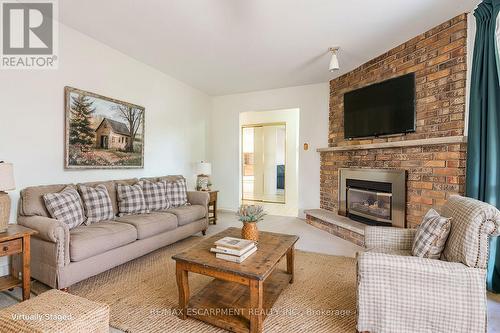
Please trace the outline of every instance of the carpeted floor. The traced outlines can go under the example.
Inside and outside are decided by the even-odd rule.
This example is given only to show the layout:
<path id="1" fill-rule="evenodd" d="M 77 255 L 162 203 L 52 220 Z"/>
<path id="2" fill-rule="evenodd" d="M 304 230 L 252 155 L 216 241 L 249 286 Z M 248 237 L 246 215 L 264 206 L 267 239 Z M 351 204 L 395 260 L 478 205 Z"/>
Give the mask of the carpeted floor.
<path id="1" fill-rule="evenodd" d="M 175 275 L 175 263 L 170 257 L 200 241 L 198 237 L 192 237 L 162 249 L 72 286 L 69 292 L 92 300 L 109 304 L 111 309 L 111 326 L 127 332 L 226 332 L 194 319 L 180 320 L 174 311 L 178 303 Z M 264 322 L 264 332 L 355 332 L 356 312 L 356 300 L 355 259 L 307 252 L 297 251 L 295 265 L 296 272 L 294 284 L 289 285 L 283 292 L 275 304 L 272 312 Z M 190 273 L 190 287 L 192 295 L 202 288 L 211 278 Z"/>

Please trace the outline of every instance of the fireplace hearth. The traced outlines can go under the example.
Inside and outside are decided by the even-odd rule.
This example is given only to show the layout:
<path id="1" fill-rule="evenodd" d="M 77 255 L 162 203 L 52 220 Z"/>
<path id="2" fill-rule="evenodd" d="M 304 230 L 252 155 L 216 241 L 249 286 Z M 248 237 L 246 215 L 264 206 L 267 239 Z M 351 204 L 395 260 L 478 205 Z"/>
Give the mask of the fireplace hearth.
<path id="1" fill-rule="evenodd" d="M 349 169 L 339 169 L 339 215 L 346 216 L 354 220 L 371 225 L 375 225 L 405 227 L 406 185 L 406 170 L 378 169 Z"/>

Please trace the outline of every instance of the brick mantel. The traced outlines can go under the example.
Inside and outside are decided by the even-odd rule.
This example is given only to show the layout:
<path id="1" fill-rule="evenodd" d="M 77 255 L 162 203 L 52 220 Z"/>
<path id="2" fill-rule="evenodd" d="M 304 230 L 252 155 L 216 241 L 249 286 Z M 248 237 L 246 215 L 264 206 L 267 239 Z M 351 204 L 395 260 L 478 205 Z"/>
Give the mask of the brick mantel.
<path id="1" fill-rule="evenodd" d="M 450 194 L 464 194 L 465 178 L 466 140 L 464 131 L 466 87 L 467 14 L 462 14 L 402 44 L 346 74 L 330 82 L 329 147 L 320 149 L 321 159 L 321 208 L 334 212 L 338 211 L 338 168 L 379 168 L 404 169 L 408 171 L 406 220 L 409 227 L 419 224 L 423 215 L 432 207 L 439 209 Z M 416 132 L 404 135 L 369 139 L 345 140 L 343 130 L 344 94 L 354 89 L 413 72 L 416 76 Z"/>
<path id="2" fill-rule="evenodd" d="M 457 143 L 467 143 L 467 136 L 453 136 L 451 137 L 442 137 L 425 139 L 415 140 L 405 140 L 389 142 L 366 144 L 359 144 L 355 145 L 334 147 L 322 148 L 317 149 L 317 152 L 322 152 L 347 151 L 360 150 L 375 149 L 388 148 L 407 147 L 424 146 L 437 145 Z"/>

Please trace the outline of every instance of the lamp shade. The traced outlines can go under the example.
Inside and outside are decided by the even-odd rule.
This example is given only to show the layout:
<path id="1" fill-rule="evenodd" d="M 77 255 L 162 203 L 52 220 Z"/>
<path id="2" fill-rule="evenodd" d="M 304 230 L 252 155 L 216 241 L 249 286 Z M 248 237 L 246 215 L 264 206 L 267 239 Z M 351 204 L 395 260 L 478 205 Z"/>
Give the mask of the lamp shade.
<path id="1" fill-rule="evenodd" d="M 14 190 L 15 188 L 14 176 L 13 171 L 13 165 L 10 163 L 5 163 L 1 162 L 0 165 L 0 191 L 5 191 Z"/>
<path id="2" fill-rule="evenodd" d="M 333 52 L 331 58 L 329 66 L 329 71 L 334 71 L 339 70 L 339 64 L 338 57 L 336 53 L 337 52 Z"/>
<path id="3" fill-rule="evenodd" d="M 338 52 L 340 48 L 341 47 L 336 46 L 334 47 L 330 47 L 329 50 L 331 53 L 331 57 L 329 67 L 329 71 L 332 72 L 333 72 L 340 69 L 339 65 Z"/>
<path id="4" fill-rule="evenodd" d="M 197 168 L 197 174 L 200 175 L 211 175 L 211 163 L 201 161 L 203 162 L 198 163 Z"/>

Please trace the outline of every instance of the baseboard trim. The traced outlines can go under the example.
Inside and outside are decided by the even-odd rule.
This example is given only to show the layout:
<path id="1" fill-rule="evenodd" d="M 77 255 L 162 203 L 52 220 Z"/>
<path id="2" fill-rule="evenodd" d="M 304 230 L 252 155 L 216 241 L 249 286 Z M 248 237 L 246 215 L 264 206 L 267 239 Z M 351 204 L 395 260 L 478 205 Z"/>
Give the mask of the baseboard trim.
<path id="1" fill-rule="evenodd" d="M 236 213 L 237 210 L 226 208 L 218 208 L 217 211 L 223 213 Z"/>

